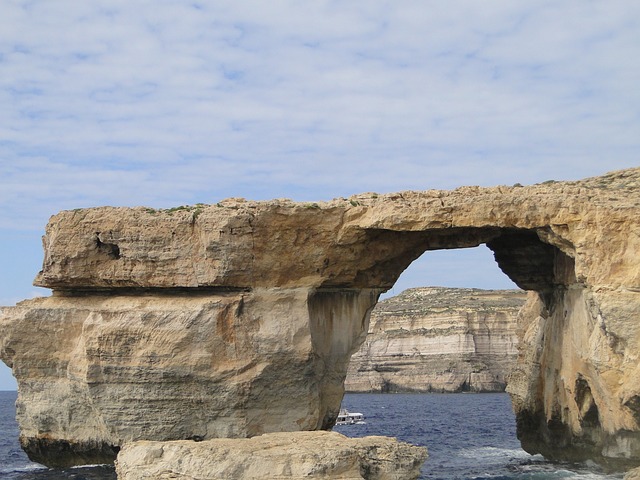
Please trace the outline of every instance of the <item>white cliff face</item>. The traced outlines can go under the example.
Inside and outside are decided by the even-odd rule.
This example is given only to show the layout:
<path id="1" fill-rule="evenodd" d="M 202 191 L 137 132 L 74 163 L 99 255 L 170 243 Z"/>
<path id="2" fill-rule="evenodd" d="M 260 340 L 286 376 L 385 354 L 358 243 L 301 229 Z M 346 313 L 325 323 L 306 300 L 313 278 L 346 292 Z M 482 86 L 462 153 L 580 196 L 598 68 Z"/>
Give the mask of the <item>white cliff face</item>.
<path id="1" fill-rule="evenodd" d="M 202 480 L 232 479 L 237 480 L 291 479 L 390 480 L 413 480 L 419 476 L 421 466 L 427 455 L 426 448 L 414 446 L 386 437 L 349 438 L 334 432 L 297 432 L 288 434 L 274 433 L 242 440 L 235 439 L 219 439 L 195 443 L 186 441 L 164 442 L 154 442 L 144 441 L 126 445 L 119 454 L 116 465 L 119 480 L 145 480 L 149 479 Z"/>
<path id="2" fill-rule="evenodd" d="M 406 290 L 399 295 L 378 303 L 371 314 L 369 333 L 361 348 L 352 358 L 345 383 L 345 390 L 355 392 L 392 392 L 413 391 L 417 392 L 504 391 L 507 375 L 515 363 L 517 354 L 516 315 L 525 301 L 526 293 L 519 290 L 492 291 L 488 290 L 429 287 Z"/>

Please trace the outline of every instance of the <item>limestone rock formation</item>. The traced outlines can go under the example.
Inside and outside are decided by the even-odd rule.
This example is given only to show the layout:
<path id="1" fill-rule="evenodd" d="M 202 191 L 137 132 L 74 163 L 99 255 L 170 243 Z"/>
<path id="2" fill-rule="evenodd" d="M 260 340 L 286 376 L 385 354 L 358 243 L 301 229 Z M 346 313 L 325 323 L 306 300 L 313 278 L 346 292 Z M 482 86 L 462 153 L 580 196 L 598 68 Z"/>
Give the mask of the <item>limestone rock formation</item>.
<path id="1" fill-rule="evenodd" d="M 627 472 L 624 476 L 623 480 L 640 480 L 640 468 L 636 468 Z"/>
<path id="2" fill-rule="evenodd" d="M 219 439 L 200 442 L 181 441 L 167 442 L 142 441 L 125 445 L 118 456 L 116 467 L 119 480 L 167 479 L 198 480 L 236 479 L 241 480 L 292 479 L 391 480 L 408 480 L 417 478 L 420 473 L 420 468 L 427 455 L 426 448 L 411 445 L 386 437 L 349 438 L 334 432 L 296 432 L 267 434 L 249 439 Z"/>
<path id="3" fill-rule="evenodd" d="M 20 380 L 18 406 L 22 445 L 33 460 L 52 466 L 112 462 L 121 444 L 140 439 L 172 440 L 254 436 L 267 432 L 323 429 L 332 426 L 339 409 L 347 360 L 360 341 L 363 322 L 376 296 L 366 290 L 314 293 L 304 289 L 254 289 L 246 291 L 182 294 L 175 293 L 128 295 L 55 296 L 33 300 L 11 308 L 11 326 L 1 326 L 6 339 L 2 350 L 17 357 L 12 363 L 14 374 Z M 335 322 L 327 326 L 324 314 Z"/>
<path id="4" fill-rule="evenodd" d="M 526 298 L 526 293 L 519 290 L 488 290 L 457 288 L 428 287 L 405 290 L 399 295 L 379 302 L 372 311 L 368 336 L 359 351 L 352 357 L 345 382 L 346 391 L 355 392 L 490 392 L 505 391 L 506 376 L 515 365 L 517 353 L 516 317 Z"/>
<path id="5" fill-rule="evenodd" d="M 391 287 L 402 271 L 426 250 L 472 247 L 487 243 L 501 269 L 522 289 L 531 291 L 518 322 L 521 351 L 508 387 L 516 409 L 518 434 L 525 449 L 555 458 L 590 458 L 614 466 L 640 466 L 640 168 L 574 182 L 547 182 L 538 185 L 359 195 L 316 204 L 287 201 L 251 202 L 238 199 L 161 211 L 147 208 L 97 208 L 61 212 L 50 219 L 43 242 L 46 256 L 35 284 L 55 290 L 52 298 L 29 300 L 0 312 L 0 358 L 12 368 L 19 384 L 18 413 L 22 444 L 33 459 L 52 465 L 112 459 L 121 444 L 138 439 L 162 440 L 257 435 L 265 432 L 330 428 L 338 412 L 349 358 L 365 339 L 370 311 L 382 291 Z"/>

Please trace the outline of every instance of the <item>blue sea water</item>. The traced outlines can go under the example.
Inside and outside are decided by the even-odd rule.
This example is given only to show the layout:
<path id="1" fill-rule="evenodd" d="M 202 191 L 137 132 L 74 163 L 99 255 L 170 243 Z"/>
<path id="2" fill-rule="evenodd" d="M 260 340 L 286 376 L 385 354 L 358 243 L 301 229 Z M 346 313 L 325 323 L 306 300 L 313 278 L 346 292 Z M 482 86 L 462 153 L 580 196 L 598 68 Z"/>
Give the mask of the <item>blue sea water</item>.
<path id="1" fill-rule="evenodd" d="M 562 465 L 546 462 L 541 456 L 531 456 L 521 450 L 515 435 L 515 421 L 508 396 L 504 394 L 347 394 L 342 405 L 354 412 L 362 412 L 367 419 L 364 425 L 340 426 L 334 429 L 348 436 L 384 435 L 393 436 L 414 444 L 428 446 L 430 456 L 423 468 L 422 479 L 455 479 L 538 480 L 555 479 L 600 480 L 621 479 L 623 475 L 605 475 L 592 465 Z M 100 466 L 66 469 L 49 469 L 29 461 L 18 444 L 18 429 L 15 419 L 16 392 L 0 392 L 0 480 L 115 480 L 116 476 L 113 467 Z"/>
<path id="2" fill-rule="evenodd" d="M 560 464 L 548 462 L 538 455 L 532 456 L 521 449 L 515 433 L 515 420 L 509 396 L 503 394 L 346 394 L 342 406 L 352 412 L 364 413 L 366 424 L 338 426 L 333 429 L 351 437 L 374 435 L 393 436 L 410 443 L 428 447 L 429 457 L 423 466 L 421 479 L 446 479 L 538 480 L 557 479 L 598 480 L 621 479 L 623 475 L 605 475 L 595 465 L 579 464 Z"/>

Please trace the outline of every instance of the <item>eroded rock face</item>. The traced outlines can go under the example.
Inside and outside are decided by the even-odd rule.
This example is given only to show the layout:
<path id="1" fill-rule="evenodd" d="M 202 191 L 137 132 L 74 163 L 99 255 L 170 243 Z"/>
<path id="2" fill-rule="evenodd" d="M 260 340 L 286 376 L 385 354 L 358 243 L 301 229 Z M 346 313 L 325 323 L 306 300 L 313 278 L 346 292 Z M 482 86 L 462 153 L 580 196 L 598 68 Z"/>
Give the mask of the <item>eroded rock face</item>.
<path id="1" fill-rule="evenodd" d="M 56 296 L 28 301 L 10 309 L 11 316 L 2 315 L 0 325 L 4 336 L 3 351 L 13 356 L 13 374 L 19 379 L 18 418 L 21 429 L 20 441 L 32 460 L 52 466 L 113 462 L 119 446 L 128 441 L 147 439 L 163 440 L 253 436 L 268 432 L 323 429 L 331 427 L 339 410 L 348 358 L 361 341 L 362 329 L 378 293 L 368 291 L 310 292 L 305 289 L 255 289 L 249 292 L 223 292 L 192 295 L 132 295 Z M 330 325 L 323 321 L 325 315 L 334 321 Z"/>
<path id="2" fill-rule="evenodd" d="M 610 303 L 622 300 L 634 302 L 633 296 L 619 291 L 595 293 L 579 284 L 573 284 L 564 289 L 557 289 L 552 298 L 544 300 L 532 293 L 520 317 L 521 351 L 517 369 L 511 375 L 507 389 L 512 395 L 517 416 L 518 436 L 525 450 L 541 453 L 551 459 L 579 461 L 593 459 L 613 469 L 622 469 L 640 464 L 640 447 L 638 431 L 638 406 L 633 398 L 637 398 L 637 366 L 630 363 L 637 354 L 637 323 L 640 318 L 640 307 L 632 303 L 615 310 L 616 320 L 606 321 L 615 312 L 607 309 Z M 626 315 L 626 327 L 620 320 Z"/>
<path id="3" fill-rule="evenodd" d="M 627 472 L 624 477 L 624 480 L 640 480 L 640 468 L 636 468 Z"/>
<path id="4" fill-rule="evenodd" d="M 51 218 L 44 237 L 45 259 L 35 284 L 54 289 L 53 298 L 27 301 L 0 313 L 0 358 L 12 368 L 19 384 L 18 418 L 22 431 L 21 441 L 33 458 L 53 465 L 59 457 L 72 464 L 111 454 L 124 442 L 137 439 L 211 438 L 217 436 L 249 436 L 272 431 L 317 429 L 331 426 L 337 413 L 348 359 L 366 337 L 370 310 L 380 292 L 391 287 L 401 272 L 425 250 L 471 247 L 484 243 L 493 250 L 499 266 L 521 288 L 532 292 L 519 321 L 522 350 L 509 388 L 517 411 L 518 433 L 526 449 L 558 458 L 591 458 L 613 465 L 640 464 L 640 371 L 638 366 L 640 285 L 640 169 L 632 169 L 582 181 L 496 188 L 463 187 L 453 191 L 406 192 L 386 195 L 367 194 L 315 204 L 298 204 L 290 201 L 250 202 L 239 199 L 166 211 L 137 208 L 100 208 L 63 212 Z"/>
<path id="5" fill-rule="evenodd" d="M 526 298 L 526 293 L 520 290 L 488 290 L 455 288 L 429 287 L 405 290 L 401 294 L 378 303 L 371 314 L 369 333 L 361 348 L 352 357 L 345 382 L 346 390 L 352 392 L 499 392 L 505 389 L 507 375 L 515 365 L 517 353 L 516 317 Z"/>
<path id="6" fill-rule="evenodd" d="M 426 448 L 411 445 L 386 437 L 349 438 L 334 432 L 297 432 L 267 434 L 249 439 L 219 439 L 195 443 L 186 441 L 164 442 L 143 441 L 125 445 L 118 457 L 116 466 L 119 480 L 166 479 L 220 479 L 259 480 L 271 478 L 286 479 L 315 479 L 370 480 L 409 480 L 418 478 L 421 466 L 427 455 Z"/>

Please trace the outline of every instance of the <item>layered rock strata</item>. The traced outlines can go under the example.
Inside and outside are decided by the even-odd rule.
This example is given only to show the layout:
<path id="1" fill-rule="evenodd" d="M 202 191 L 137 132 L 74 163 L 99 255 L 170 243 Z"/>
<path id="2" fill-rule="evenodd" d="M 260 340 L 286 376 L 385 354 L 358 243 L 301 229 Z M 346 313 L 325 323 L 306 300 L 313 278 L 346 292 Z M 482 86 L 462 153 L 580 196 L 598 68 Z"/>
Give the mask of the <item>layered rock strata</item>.
<path id="1" fill-rule="evenodd" d="M 32 460 L 52 466 L 112 462 L 121 444 L 142 439 L 166 440 L 253 436 L 268 432 L 325 429 L 333 426 L 342 398 L 342 386 L 349 357 L 360 341 L 367 314 L 377 295 L 367 290 L 312 293 L 306 289 L 267 289 L 259 287 L 248 291 L 235 291 L 118 295 L 53 296 L 29 301 L 11 309 L 11 333 L 4 348 L 8 353 L 21 352 L 12 363 L 14 374 L 19 380 L 18 416 L 21 430 L 20 441 Z"/>
<path id="2" fill-rule="evenodd" d="M 515 365 L 517 353 L 516 317 L 526 298 L 526 293 L 519 290 L 485 290 L 475 289 L 430 287 L 405 290 L 399 295 L 379 302 L 372 311 L 368 336 L 358 352 L 351 358 L 345 383 L 346 390 L 352 392 L 495 392 L 504 391 L 507 375 Z"/>
<path id="3" fill-rule="evenodd" d="M 386 437 L 349 438 L 334 432 L 296 432 L 267 434 L 249 439 L 218 439 L 195 443 L 187 441 L 161 442 L 142 441 L 126 445 L 118 455 L 116 467 L 119 480 L 167 479 L 204 480 L 228 479 L 247 480 L 280 479 L 295 479 L 388 480 L 409 480 L 418 478 L 421 466 L 427 456 L 426 448 L 411 445 Z"/>
<path id="4" fill-rule="evenodd" d="M 577 182 L 548 182 L 539 185 L 360 195 L 321 203 L 296 203 L 286 200 L 250 202 L 239 199 L 162 211 L 145 208 L 97 208 L 61 212 L 50 219 L 43 242 L 46 256 L 35 284 L 54 289 L 54 297 L 23 302 L 0 313 L 0 358 L 12 368 L 19 385 L 18 414 L 22 444 L 33 459 L 52 465 L 111 460 L 122 443 L 141 439 L 164 440 L 258 435 L 265 432 L 330 428 L 338 412 L 349 357 L 365 339 L 371 310 L 380 292 L 390 288 L 403 270 L 424 251 L 488 245 L 502 270 L 521 288 L 532 291 L 518 321 L 520 341 L 519 364 L 509 383 L 523 447 L 556 458 L 591 458 L 613 466 L 640 465 L 640 327 L 640 169 L 631 169 Z"/>

